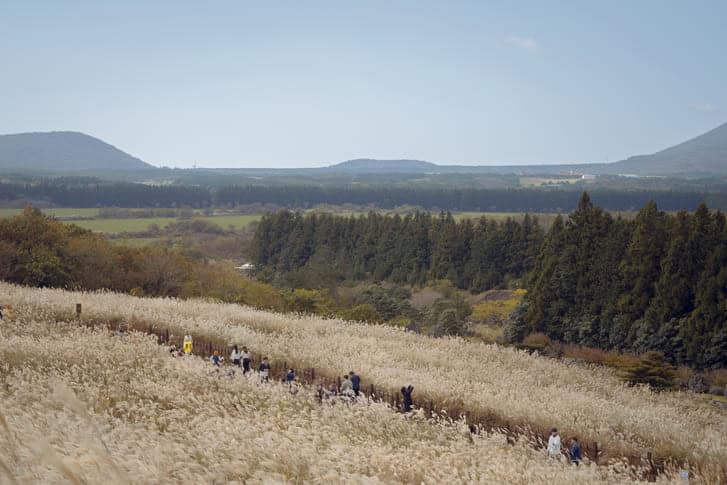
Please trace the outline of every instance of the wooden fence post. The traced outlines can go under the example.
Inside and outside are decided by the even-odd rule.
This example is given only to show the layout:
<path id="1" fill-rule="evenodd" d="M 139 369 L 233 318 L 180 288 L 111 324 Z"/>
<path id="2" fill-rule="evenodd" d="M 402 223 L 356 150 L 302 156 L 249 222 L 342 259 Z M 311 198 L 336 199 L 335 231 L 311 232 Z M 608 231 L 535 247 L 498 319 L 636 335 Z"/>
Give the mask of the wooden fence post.
<path id="1" fill-rule="evenodd" d="M 76 303 L 76 316 L 79 320 L 81 318 L 82 308 L 82 304 L 80 303 Z"/>
<path id="2" fill-rule="evenodd" d="M 594 461 L 596 464 L 597 466 L 599 463 L 599 449 L 598 442 L 594 442 Z"/>
<path id="3" fill-rule="evenodd" d="M 375 388 L 373 383 L 371 383 L 370 386 L 370 396 L 373 397 L 375 396 Z"/>
<path id="4" fill-rule="evenodd" d="M 315 368 L 311 368 L 311 382 L 314 382 L 315 380 Z"/>

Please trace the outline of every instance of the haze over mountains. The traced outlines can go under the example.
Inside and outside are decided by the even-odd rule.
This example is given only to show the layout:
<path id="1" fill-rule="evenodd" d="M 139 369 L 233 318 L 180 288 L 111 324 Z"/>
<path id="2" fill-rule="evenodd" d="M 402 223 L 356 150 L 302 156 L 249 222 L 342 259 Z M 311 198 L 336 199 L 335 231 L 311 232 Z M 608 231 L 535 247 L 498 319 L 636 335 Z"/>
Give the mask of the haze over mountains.
<path id="1" fill-rule="evenodd" d="M 319 169 L 292 169 L 297 170 L 334 172 L 347 174 L 398 173 L 553 173 L 572 171 L 595 174 L 676 175 L 698 176 L 727 174 L 727 122 L 706 133 L 669 148 L 650 155 L 639 155 L 619 162 L 607 163 L 499 166 L 490 165 L 472 166 L 439 164 L 418 160 L 389 160 L 361 159 L 351 160 Z M 93 170 L 143 170 L 155 167 L 114 147 L 94 137 L 79 132 L 48 132 L 0 135 L 0 170 L 18 170 L 55 172 Z"/>

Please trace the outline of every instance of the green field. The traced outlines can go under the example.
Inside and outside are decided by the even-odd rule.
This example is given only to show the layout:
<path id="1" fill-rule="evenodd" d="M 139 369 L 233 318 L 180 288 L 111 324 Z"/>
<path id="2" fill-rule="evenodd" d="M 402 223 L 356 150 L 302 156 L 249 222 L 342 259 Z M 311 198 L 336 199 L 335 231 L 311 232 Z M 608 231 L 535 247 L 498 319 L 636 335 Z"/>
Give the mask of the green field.
<path id="1" fill-rule="evenodd" d="M 251 223 L 260 219 L 262 215 L 230 215 L 204 216 L 200 214 L 188 219 L 169 217 L 127 218 L 98 218 L 86 220 L 74 220 L 64 221 L 96 232 L 109 233 L 134 232 L 144 232 L 150 225 L 155 224 L 162 228 L 173 222 L 185 220 L 198 219 L 214 223 L 225 229 L 231 227 L 236 230 L 242 229 Z M 43 212 L 49 215 L 66 218 L 75 217 L 82 217 L 89 218 L 98 216 L 98 209 L 92 208 L 55 208 L 53 209 L 43 209 Z M 11 217 L 21 213 L 22 209 L 6 209 L 0 209 L 0 217 Z"/>
<path id="2" fill-rule="evenodd" d="M 95 208 L 53 208 L 42 210 L 47 214 L 58 217 L 67 218 L 77 217 L 82 218 L 95 218 L 86 220 L 69 220 L 68 222 L 93 231 L 105 233 L 142 232 L 155 223 L 160 229 L 173 222 L 190 219 L 170 217 L 107 218 L 96 218 L 99 210 Z M 226 230 L 231 227 L 235 230 L 240 230 L 263 216 L 259 214 L 247 215 L 223 215 L 205 216 L 200 213 L 191 218 L 215 223 Z M 517 212 L 462 212 L 453 214 L 457 220 L 468 218 L 474 219 L 484 217 L 490 218 L 501 221 L 509 217 L 518 220 L 522 219 L 525 213 Z M 336 211 L 334 207 L 329 210 L 313 209 L 317 212 L 331 212 L 341 216 L 360 215 L 365 215 L 366 212 L 350 211 Z M 543 226 L 548 228 L 557 214 L 534 214 Z M 0 208 L 0 217 L 10 217 L 21 213 L 23 209 L 14 209 Z M 385 213 L 394 213 L 394 211 L 381 211 Z"/>
<path id="3" fill-rule="evenodd" d="M 98 208 L 47 208 L 45 209 L 40 209 L 46 214 L 58 217 L 96 217 L 98 214 Z M 0 208 L 0 218 L 14 216 L 19 214 L 24 210 L 19 208 Z"/>
<path id="4" fill-rule="evenodd" d="M 145 218 L 98 219 L 91 220 L 69 221 L 79 226 L 93 231 L 107 233 L 136 232 L 141 232 L 146 230 L 150 225 L 155 224 L 161 228 L 166 226 L 171 223 L 184 220 L 202 220 L 214 223 L 225 229 L 231 227 L 236 230 L 242 229 L 252 222 L 259 220 L 262 215 L 231 215 L 227 216 L 197 216 L 190 219 L 184 219 L 167 217 Z"/>

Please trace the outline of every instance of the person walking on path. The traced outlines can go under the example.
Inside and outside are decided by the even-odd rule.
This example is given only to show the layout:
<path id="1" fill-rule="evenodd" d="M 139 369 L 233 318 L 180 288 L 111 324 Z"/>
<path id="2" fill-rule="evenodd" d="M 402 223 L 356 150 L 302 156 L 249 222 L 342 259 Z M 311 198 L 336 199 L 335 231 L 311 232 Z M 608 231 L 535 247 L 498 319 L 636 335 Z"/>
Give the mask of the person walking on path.
<path id="1" fill-rule="evenodd" d="M 270 365 L 267 357 L 263 357 L 262 361 L 259 367 L 259 373 L 262 381 L 267 382 L 269 379 L 269 375 Z"/>
<path id="2" fill-rule="evenodd" d="M 561 437 L 559 436 L 557 428 L 552 428 L 551 433 L 549 437 L 547 449 L 548 455 L 551 458 L 559 458 L 561 455 Z"/>
<path id="3" fill-rule="evenodd" d="M 578 466 L 581 460 L 581 450 L 578 439 L 575 435 L 572 439 L 572 444 L 570 450 L 570 459 L 572 463 Z"/>
<path id="4" fill-rule="evenodd" d="M 403 399 L 403 412 L 411 412 L 413 403 L 412 396 L 413 388 L 412 384 L 407 387 L 401 387 L 401 391 Z"/>
<path id="5" fill-rule="evenodd" d="M 215 367 L 218 371 L 221 364 L 222 358 L 219 353 L 219 351 L 215 350 L 210 358 L 210 360 L 214 367 Z"/>
<path id="6" fill-rule="evenodd" d="M 290 387 L 295 380 L 296 376 L 295 372 L 293 368 L 289 368 L 287 372 L 285 378 L 285 383 L 289 385 Z"/>
<path id="7" fill-rule="evenodd" d="M 241 353 L 238 349 L 238 345 L 234 345 L 230 355 L 231 363 L 232 361 L 233 366 L 240 367 L 241 363 Z"/>
<path id="8" fill-rule="evenodd" d="M 248 373 L 249 371 L 250 373 L 250 368 L 251 356 L 247 349 L 247 347 L 243 347 L 241 356 L 243 369 L 243 375 Z"/>
<path id="9" fill-rule="evenodd" d="M 345 397 L 350 398 L 354 397 L 355 395 L 351 381 L 348 374 L 343 376 L 343 380 L 341 384 L 341 395 Z"/>
<path id="10" fill-rule="evenodd" d="M 191 335 L 188 334 L 184 336 L 183 345 L 183 350 L 185 355 L 191 355 L 193 348 L 193 340 Z"/>
<path id="11" fill-rule="evenodd" d="M 352 390 L 357 398 L 360 394 L 361 384 L 361 379 L 354 371 L 350 371 L 350 378 L 352 386 Z"/>

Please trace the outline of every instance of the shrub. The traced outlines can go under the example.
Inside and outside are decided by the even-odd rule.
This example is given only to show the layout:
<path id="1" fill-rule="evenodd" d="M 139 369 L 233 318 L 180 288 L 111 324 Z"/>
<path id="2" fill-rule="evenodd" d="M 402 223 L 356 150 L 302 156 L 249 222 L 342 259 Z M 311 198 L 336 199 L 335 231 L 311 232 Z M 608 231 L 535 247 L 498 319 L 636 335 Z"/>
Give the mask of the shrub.
<path id="1" fill-rule="evenodd" d="M 711 370 L 705 373 L 705 377 L 710 384 L 718 386 L 727 387 L 727 369 L 717 369 L 715 370 Z"/>
<path id="2" fill-rule="evenodd" d="M 527 336 L 523 341 L 523 346 L 529 349 L 534 350 L 538 350 L 542 351 L 552 345 L 551 339 L 546 335 L 542 333 L 532 333 Z"/>
<path id="3" fill-rule="evenodd" d="M 308 314 L 328 315 L 333 312 L 334 302 L 325 294 L 319 290 L 295 289 L 288 295 L 286 300 L 288 309 L 294 312 Z"/>
<path id="4" fill-rule="evenodd" d="M 399 315 L 391 319 L 387 322 L 389 325 L 401 328 L 408 328 L 412 323 L 412 319 L 403 315 Z"/>
<path id="5" fill-rule="evenodd" d="M 435 336 L 452 335 L 464 335 L 468 333 L 466 319 L 472 311 L 469 306 L 459 294 L 453 293 L 451 298 L 440 298 L 426 311 L 426 325 L 430 330 L 430 334 Z"/>
<path id="6" fill-rule="evenodd" d="M 622 376 L 631 384 L 646 384 L 655 389 L 667 389 L 674 386 L 674 380 L 676 372 L 674 367 L 666 361 L 662 353 L 653 351 L 642 355 L 637 364 L 627 367 Z"/>
<path id="7" fill-rule="evenodd" d="M 526 330 L 526 324 L 524 317 L 528 310 L 528 301 L 523 301 L 510 313 L 503 326 L 503 338 L 505 342 L 513 344 L 521 341 L 525 338 Z"/>
<path id="8" fill-rule="evenodd" d="M 373 323 L 382 321 L 381 316 L 371 304 L 362 304 L 361 305 L 357 305 L 349 309 L 339 312 L 339 316 L 343 319 L 353 321 L 366 322 Z"/>

